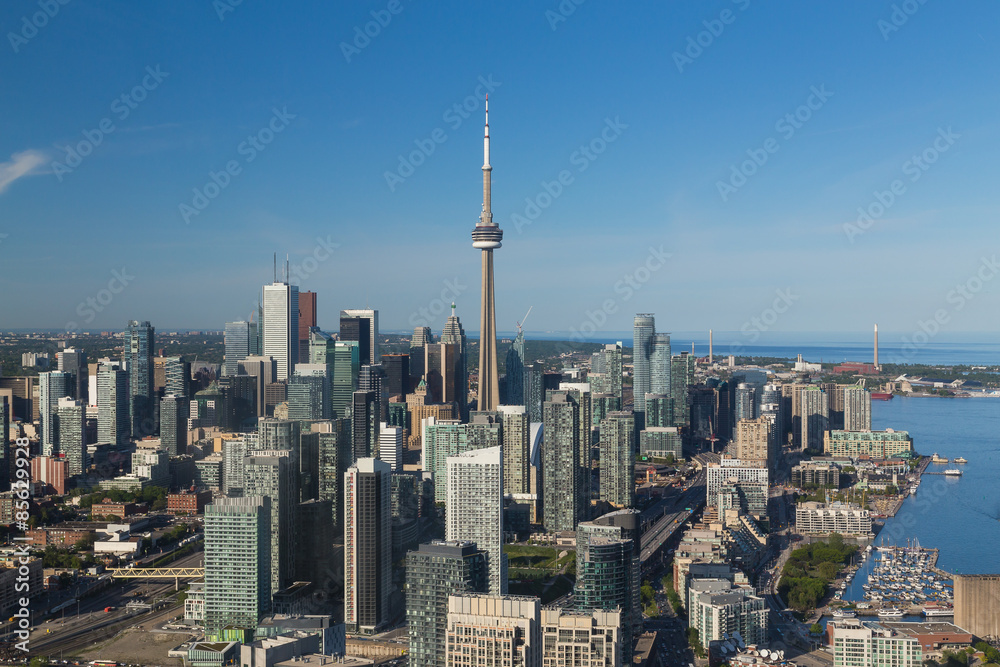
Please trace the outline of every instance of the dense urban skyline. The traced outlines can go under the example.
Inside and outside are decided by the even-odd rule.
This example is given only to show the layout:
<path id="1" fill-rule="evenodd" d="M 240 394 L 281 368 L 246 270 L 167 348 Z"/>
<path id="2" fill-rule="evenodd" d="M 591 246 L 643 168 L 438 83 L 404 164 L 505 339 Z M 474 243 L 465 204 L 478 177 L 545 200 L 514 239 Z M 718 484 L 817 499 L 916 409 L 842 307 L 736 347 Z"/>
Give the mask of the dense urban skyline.
<path id="1" fill-rule="evenodd" d="M 65 5 L 39 29 L 25 27 L 37 5 L 11 2 L 0 10 L 8 88 L 0 107 L 7 131 L 0 143 L 2 293 L 8 327 L 59 328 L 82 318 L 77 308 L 115 279 L 120 292 L 85 327 L 112 330 L 133 317 L 170 328 L 212 329 L 248 315 L 262 284 L 272 279 L 271 252 L 289 256 L 293 284 L 321 293 L 320 326 L 333 330 L 336 309 L 369 305 L 385 313 L 384 330 L 406 330 L 445 291 L 469 324 L 476 321 L 478 258 L 464 237 L 479 213 L 478 149 L 485 93 L 493 98 L 494 213 L 508 235 L 496 266 L 498 330 L 507 332 L 532 304 L 531 330 L 569 330 L 610 300 L 606 331 L 625 331 L 634 312 L 665 311 L 685 329 L 736 330 L 789 290 L 798 300 L 772 327 L 777 331 L 865 330 L 876 320 L 888 331 L 908 332 L 944 309 L 947 333 L 995 329 L 997 307 L 992 250 L 981 242 L 992 223 L 989 175 L 998 140 L 989 64 L 996 61 L 996 40 L 981 31 L 996 7 L 917 4 L 914 13 L 896 15 L 892 3 L 767 7 L 741 0 L 693 6 L 610 8 L 589 3 L 564 16 L 558 3 L 512 8 L 414 4 L 349 6 L 309 5 L 299 11 L 233 2 L 195 8 Z M 96 145 L 73 167 L 65 148 L 89 141 Z M 226 183 L 215 197 L 197 198 L 213 180 Z M 764 164 L 746 166 L 746 184 L 731 172 L 749 158 Z M 365 25 L 379 18 L 385 22 L 365 42 Z M 858 207 L 871 211 L 873 223 L 858 222 Z"/>

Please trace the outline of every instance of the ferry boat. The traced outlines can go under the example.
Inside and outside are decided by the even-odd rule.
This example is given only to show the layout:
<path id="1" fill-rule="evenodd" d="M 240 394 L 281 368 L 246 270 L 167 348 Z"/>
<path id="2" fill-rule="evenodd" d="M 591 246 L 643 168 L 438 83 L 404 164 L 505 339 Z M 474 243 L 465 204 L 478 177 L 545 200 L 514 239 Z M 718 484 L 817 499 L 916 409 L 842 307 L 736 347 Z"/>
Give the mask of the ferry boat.
<path id="1" fill-rule="evenodd" d="M 962 457 L 958 457 L 954 459 L 954 463 L 959 464 L 966 464 L 968 461 Z"/>
<path id="2" fill-rule="evenodd" d="M 954 610 L 949 607 L 938 605 L 928 605 L 924 607 L 923 612 L 924 616 L 930 617 L 937 616 L 954 616 Z"/>
<path id="3" fill-rule="evenodd" d="M 932 457 L 932 463 L 939 464 L 945 464 L 950 462 L 948 458 L 939 456 L 937 453 L 934 453 Z"/>
<path id="4" fill-rule="evenodd" d="M 944 474 L 948 476 L 961 476 L 962 474 L 961 470 L 957 469 L 948 469 L 944 471 Z"/>
<path id="5" fill-rule="evenodd" d="M 850 610 L 838 609 L 832 614 L 834 618 L 854 618 L 857 616 L 856 613 Z"/>
<path id="6" fill-rule="evenodd" d="M 904 612 L 902 610 L 895 608 L 890 608 L 886 609 L 879 610 L 878 614 L 878 618 L 899 619 L 904 616 Z"/>

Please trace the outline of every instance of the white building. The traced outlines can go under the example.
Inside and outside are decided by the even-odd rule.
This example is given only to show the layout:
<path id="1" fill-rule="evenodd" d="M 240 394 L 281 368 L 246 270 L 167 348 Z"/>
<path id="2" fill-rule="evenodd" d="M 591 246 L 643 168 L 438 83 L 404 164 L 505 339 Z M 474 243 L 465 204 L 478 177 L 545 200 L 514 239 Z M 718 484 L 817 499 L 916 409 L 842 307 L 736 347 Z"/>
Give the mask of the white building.
<path id="1" fill-rule="evenodd" d="M 490 447 L 466 452 L 447 458 L 446 541 L 473 541 L 481 551 L 486 552 L 490 583 L 490 592 L 498 596 L 507 592 L 507 559 L 503 551 L 503 466 L 502 447 Z"/>
<path id="2" fill-rule="evenodd" d="M 890 628 L 875 622 L 865 622 L 857 618 L 836 620 L 829 623 L 833 628 L 832 637 L 834 660 L 834 667 L 920 667 L 922 663 L 922 651 L 919 641 L 914 637 L 897 633 Z"/>
<path id="3" fill-rule="evenodd" d="M 403 431 L 402 427 L 388 425 L 386 422 L 380 422 L 379 439 L 379 453 L 378 458 L 389 465 L 392 472 L 400 472 L 403 468 Z"/>
<path id="4" fill-rule="evenodd" d="M 274 282 L 272 285 L 263 285 L 263 322 L 264 344 L 263 356 L 274 358 L 278 370 L 275 381 L 287 380 L 298 360 L 299 343 L 298 338 L 298 287 L 282 282 Z"/>
<path id="5" fill-rule="evenodd" d="M 796 530 L 802 534 L 813 534 L 818 533 L 825 534 L 834 532 L 850 535 L 866 535 L 872 533 L 872 522 L 869 510 L 864 509 L 857 505 L 835 502 L 828 505 L 816 502 L 805 502 L 796 507 Z"/>

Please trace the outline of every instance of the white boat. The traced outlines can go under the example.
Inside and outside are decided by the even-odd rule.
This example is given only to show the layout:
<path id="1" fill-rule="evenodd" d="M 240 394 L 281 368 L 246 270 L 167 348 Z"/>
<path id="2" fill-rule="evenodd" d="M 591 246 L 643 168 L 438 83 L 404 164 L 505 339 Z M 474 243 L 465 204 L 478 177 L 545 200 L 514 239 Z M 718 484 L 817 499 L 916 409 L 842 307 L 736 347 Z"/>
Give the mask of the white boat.
<path id="1" fill-rule="evenodd" d="M 934 606 L 926 606 L 923 611 L 924 616 L 930 617 L 937 616 L 954 616 L 954 610 L 948 607 Z"/>
<path id="2" fill-rule="evenodd" d="M 904 615 L 904 611 L 894 608 L 885 609 L 879 610 L 878 615 L 879 618 L 902 618 Z"/>
<path id="3" fill-rule="evenodd" d="M 850 610 L 842 609 L 838 609 L 832 613 L 834 618 L 856 618 L 856 613 Z"/>
<path id="4" fill-rule="evenodd" d="M 944 474 L 950 476 L 961 476 L 962 474 L 961 470 L 957 469 L 948 469 L 944 471 Z"/>
<path id="5" fill-rule="evenodd" d="M 954 459 L 954 463 L 961 464 L 966 464 L 967 460 L 962 457 L 958 457 Z"/>

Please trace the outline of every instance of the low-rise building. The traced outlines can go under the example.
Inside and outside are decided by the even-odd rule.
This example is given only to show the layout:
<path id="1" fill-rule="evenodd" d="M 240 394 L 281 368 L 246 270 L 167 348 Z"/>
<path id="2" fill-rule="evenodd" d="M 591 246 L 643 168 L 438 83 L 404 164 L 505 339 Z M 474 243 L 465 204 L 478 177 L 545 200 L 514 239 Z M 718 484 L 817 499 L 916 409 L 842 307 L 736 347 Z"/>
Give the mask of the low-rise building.
<path id="1" fill-rule="evenodd" d="M 71 547 L 81 540 L 89 539 L 95 536 L 95 530 L 86 529 L 66 528 L 57 526 L 38 528 L 29 530 L 24 534 L 30 541 L 32 547 L 45 547 L 49 546 L 66 547 Z"/>
<path id="2" fill-rule="evenodd" d="M 191 515 L 203 513 L 204 507 L 212 501 L 212 492 L 207 490 L 192 492 L 186 491 L 179 493 L 168 494 L 167 499 L 167 511 L 174 514 L 183 515 Z"/>
<path id="3" fill-rule="evenodd" d="M 138 506 L 134 503 L 125 503 L 103 502 L 101 503 L 96 503 L 91 506 L 91 515 L 105 517 L 110 516 L 123 519 L 138 513 Z"/>

